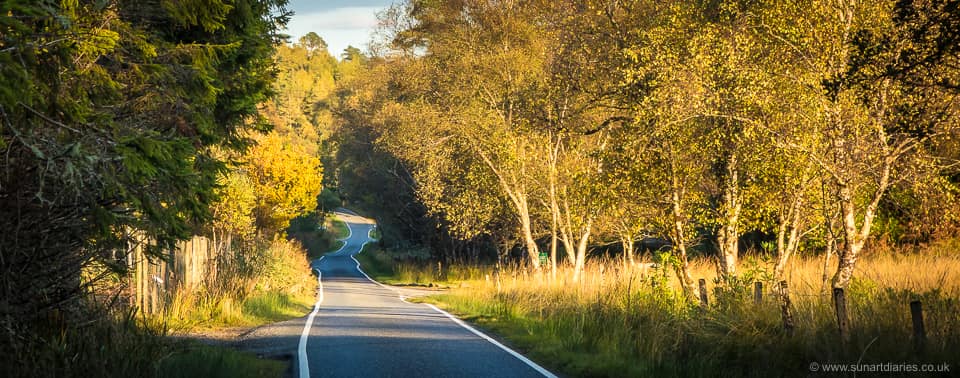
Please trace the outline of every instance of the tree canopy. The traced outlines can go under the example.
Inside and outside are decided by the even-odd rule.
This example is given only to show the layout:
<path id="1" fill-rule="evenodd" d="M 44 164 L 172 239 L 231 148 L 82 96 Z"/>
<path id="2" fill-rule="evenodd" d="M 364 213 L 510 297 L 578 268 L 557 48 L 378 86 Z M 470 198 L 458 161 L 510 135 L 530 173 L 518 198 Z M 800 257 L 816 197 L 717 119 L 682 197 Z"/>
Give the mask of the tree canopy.
<path id="1" fill-rule="evenodd" d="M 117 268 L 114 251 L 123 249 L 137 232 L 154 241 L 149 249 L 158 255 L 177 240 L 187 238 L 210 217 L 210 206 L 217 197 L 215 190 L 227 166 L 218 150 L 240 150 L 249 145 L 251 131 L 269 129 L 257 106 L 273 94 L 273 49 L 281 41 L 279 31 L 289 17 L 284 0 L 190 1 L 97 1 L 3 1 L 0 9 L 0 146 L 4 151 L 0 198 L 4 232 L 0 240 L 2 280 L 0 313 L 32 313 L 77 298 L 79 270 L 94 260 Z"/>
<path id="2" fill-rule="evenodd" d="M 893 203 L 908 198 L 938 198 L 954 205 L 958 199 L 954 165 L 944 163 L 956 156 L 944 146 L 956 138 L 958 124 L 956 22 L 956 2 L 826 1 L 802 5 L 777 2 L 565 1 L 514 0 L 510 1 L 408 1 L 382 13 L 376 52 L 357 79 L 343 83 L 338 110 L 342 129 L 362 133 L 404 175 L 392 185 L 405 188 L 451 242 L 436 246 L 455 255 L 458 243 L 505 243 L 519 248 L 531 268 L 540 268 L 539 251 L 549 247 L 552 255 L 579 267 L 589 246 L 620 238 L 624 251 L 631 251 L 638 237 L 655 236 L 669 240 L 679 276 L 692 299 L 697 289 L 686 270 L 687 253 L 715 255 L 725 283 L 737 283 L 740 252 L 767 242 L 778 256 L 775 275 L 782 275 L 788 256 L 804 249 L 828 247 L 840 257 L 832 284 L 845 288 L 865 242 L 879 232 L 876 219 L 892 220 L 907 207 L 932 205 Z M 940 219 L 899 219 L 900 225 L 936 223 L 941 231 L 957 228 Z M 911 214 L 936 213 L 935 206 Z"/>

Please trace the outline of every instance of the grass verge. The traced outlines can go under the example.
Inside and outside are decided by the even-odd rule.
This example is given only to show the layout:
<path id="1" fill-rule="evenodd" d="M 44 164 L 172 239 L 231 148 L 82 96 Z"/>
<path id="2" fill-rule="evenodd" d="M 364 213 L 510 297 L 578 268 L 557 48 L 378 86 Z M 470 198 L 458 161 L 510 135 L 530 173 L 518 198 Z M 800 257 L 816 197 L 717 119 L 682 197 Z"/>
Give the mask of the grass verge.
<path id="1" fill-rule="evenodd" d="M 383 283 L 391 282 L 396 280 L 394 267 L 395 263 L 392 257 L 390 256 L 381 248 L 372 243 L 367 243 L 359 253 L 354 256 L 360 264 L 364 272 L 372 278 Z"/>
<path id="2" fill-rule="evenodd" d="M 81 325 L 72 324 L 64 319 L 38 318 L 36 322 L 3 329 L 0 334 L 12 341 L 0 344 L 0 363 L 5 377 L 161 377 L 281 377 L 286 369 L 286 362 L 261 359 L 250 353 L 239 352 L 227 347 L 202 345 L 196 342 L 175 341 L 165 337 L 166 331 L 160 323 L 143 319 L 129 312 L 122 314 L 105 314 Z M 93 308 L 90 313 L 98 313 L 109 310 Z"/>
<path id="3" fill-rule="evenodd" d="M 280 239 L 273 242 L 260 258 L 266 259 L 265 268 L 252 280 L 236 286 L 215 286 L 193 291 L 186 290 L 178 291 L 163 318 L 156 320 L 165 323 L 167 327 L 176 331 L 185 332 L 195 329 L 206 329 L 226 327 L 252 327 L 302 316 L 308 313 L 313 306 L 316 284 L 301 246 L 296 242 Z"/>
<path id="4" fill-rule="evenodd" d="M 347 238 L 350 234 L 347 224 L 335 216 L 331 216 L 326 219 L 325 223 L 324 232 L 329 235 L 336 240 L 343 239 Z"/>
<path id="5" fill-rule="evenodd" d="M 155 324 L 183 333 L 231 327 L 253 327 L 303 316 L 309 312 L 313 305 L 316 281 L 310 271 L 303 248 L 298 242 L 277 238 L 257 257 L 262 259 L 263 267 L 251 280 L 239 281 L 227 286 L 215 285 L 192 291 L 179 291 L 163 317 L 150 320 Z M 178 377 L 196 376 L 215 377 L 282 377 L 288 362 L 258 359 L 255 355 L 219 346 L 211 346 L 194 343 L 186 343 L 168 355 L 158 367 L 161 376 Z"/>
<path id="6" fill-rule="evenodd" d="M 792 334 L 782 328 L 781 304 L 771 290 L 772 282 L 764 281 L 772 267 L 768 261 L 745 259 L 743 282 L 720 288 L 712 278 L 717 274 L 708 260 L 696 263 L 695 278 L 708 278 L 710 303 L 706 308 L 688 303 L 680 293 L 671 270 L 624 266 L 618 261 L 592 261 L 579 282 L 572 282 L 570 269 L 561 269 L 556 279 L 531 274 L 519 269 L 504 269 L 497 277 L 469 279 L 445 293 L 421 299 L 439 306 L 501 336 L 544 366 L 568 376 L 610 377 L 635 376 L 738 376 L 755 377 L 780 376 L 809 376 L 811 363 L 870 364 L 914 364 L 938 368 L 947 363 L 954 370 L 960 363 L 960 317 L 960 259 L 950 242 L 914 253 L 876 252 L 860 260 L 857 277 L 847 291 L 851 331 L 850 342 L 842 343 L 836 331 L 836 317 L 830 296 L 821 293 L 823 259 L 810 257 L 794 260 L 789 274 L 794 328 Z M 928 337 L 922 351 L 914 349 L 911 331 L 910 301 L 922 301 Z M 753 281 L 759 280 L 768 288 L 761 303 L 753 303 Z M 434 270 L 430 265 L 420 269 L 427 274 Z"/>
<path id="7" fill-rule="evenodd" d="M 344 245 L 344 241 L 338 239 L 345 239 L 350 233 L 347 224 L 331 215 L 324 222 L 324 226 L 322 230 L 317 227 L 303 227 L 289 230 L 289 238 L 298 240 L 301 243 L 306 251 L 308 259 L 312 260 L 319 258 L 325 254 L 339 249 Z"/>
<path id="8" fill-rule="evenodd" d="M 168 378 L 208 377 L 239 378 L 282 377 L 288 364 L 281 361 L 266 359 L 261 359 L 250 353 L 242 352 L 225 347 L 211 346 L 193 342 L 181 347 L 158 363 L 158 376 Z"/>
<path id="9" fill-rule="evenodd" d="M 401 286 L 449 287 L 468 280 L 481 279 L 486 268 L 478 265 L 445 265 L 434 263 L 428 263 L 425 251 L 419 250 L 411 250 L 400 253 L 389 253 L 375 243 L 368 243 L 364 248 L 362 253 L 355 256 L 366 273 L 379 282 L 392 285 Z"/>

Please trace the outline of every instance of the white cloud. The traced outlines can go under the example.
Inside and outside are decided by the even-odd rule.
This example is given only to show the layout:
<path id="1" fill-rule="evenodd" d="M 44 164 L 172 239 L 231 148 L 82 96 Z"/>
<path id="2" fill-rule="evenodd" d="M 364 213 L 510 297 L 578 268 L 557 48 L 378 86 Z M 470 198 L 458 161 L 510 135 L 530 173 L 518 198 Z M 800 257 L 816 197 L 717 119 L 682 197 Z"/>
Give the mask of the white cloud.
<path id="1" fill-rule="evenodd" d="M 291 20 L 291 24 L 298 23 L 306 23 L 312 26 L 329 30 L 344 29 L 370 29 L 377 25 L 376 12 L 380 11 L 384 7 L 346 7 L 334 9 L 328 11 L 314 12 L 302 14 L 295 14 Z"/>
<path id="2" fill-rule="evenodd" d="M 384 9 L 384 7 L 345 7 L 326 11 L 295 14 L 288 23 L 286 33 L 291 35 L 291 40 L 295 42 L 302 36 L 310 32 L 315 32 L 328 43 L 330 53 L 337 57 L 349 44 L 363 49 L 369 41 L 370 35 L 377 24 L 376 13 Z"/>

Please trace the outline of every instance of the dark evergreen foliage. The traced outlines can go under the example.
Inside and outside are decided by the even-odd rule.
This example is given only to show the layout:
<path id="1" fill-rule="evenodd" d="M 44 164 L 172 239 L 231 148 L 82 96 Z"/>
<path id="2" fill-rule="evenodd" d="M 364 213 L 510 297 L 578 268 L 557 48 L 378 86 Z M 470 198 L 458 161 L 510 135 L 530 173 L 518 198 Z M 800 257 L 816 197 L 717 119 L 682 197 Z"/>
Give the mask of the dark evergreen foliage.
<path id="1" fill-rule="evenodd" d="M 243 149 L 247 143 L 243 130 L 266 129 L 256 107 L 271 95 L 273 47 L 283 38 L 278 29 L 289 19 L 284 0 L 193 0 L 187 1 L 147 0 L 89 1 L 14 0 L 0 2 L 0 230 L 0 317 L 4 329 L 15 333 L 25 320 L 52 311 L 72 310 L 85 286 L 97 280 L 81 276 L 87 267 L 100 263 L 122 272 L 126 264 L 117 258 L 138 233 L 155 241 L 149 248 L 158 257 L 176 241 L 188 237 L 210 217 L 209 204 L 214 201 L 218 175 L 227 167 L 218 157 L 218 149 Z"/>

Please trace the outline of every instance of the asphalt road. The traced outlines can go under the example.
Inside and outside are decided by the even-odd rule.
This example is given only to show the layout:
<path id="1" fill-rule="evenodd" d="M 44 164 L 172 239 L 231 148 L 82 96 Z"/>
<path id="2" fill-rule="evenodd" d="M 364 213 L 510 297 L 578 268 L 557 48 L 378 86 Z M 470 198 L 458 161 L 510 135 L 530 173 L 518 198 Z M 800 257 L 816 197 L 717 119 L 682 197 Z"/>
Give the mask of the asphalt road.
<path id="1" fill-rule="evenodd" d="M 263 354 L 293 354 L 294 377 L 554 377 L 551 373 L 449 315 L 429 305 L 410 303 L 403 300 L 398 289 L 375 283 L 363 274 L 353 256 L 369 241 L 368 233 L 374 226 L 373 222 L 344 210 L 339 215 L 353 231 L 340 250 L 313 261 L 312 265 L 320 274 L 320 292 L 318 305 L 309 317 L 274 324 L 245 336 L 244 343 Z M 289 353 L 293 342 L 297 353 Z"/>

